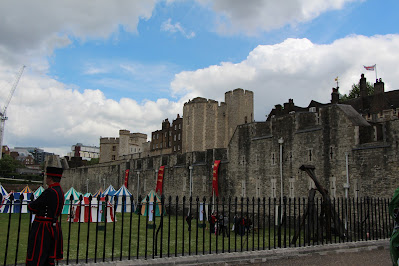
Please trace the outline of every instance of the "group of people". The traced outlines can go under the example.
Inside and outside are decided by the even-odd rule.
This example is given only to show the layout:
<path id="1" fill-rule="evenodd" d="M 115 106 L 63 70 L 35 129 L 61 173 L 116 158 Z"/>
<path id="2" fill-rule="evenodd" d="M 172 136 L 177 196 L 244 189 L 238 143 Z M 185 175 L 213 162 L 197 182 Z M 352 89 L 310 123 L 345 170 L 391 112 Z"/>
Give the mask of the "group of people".
<path id="1" fill-rule="evenodd" d="M 227 236 L 228 238 L 229 234 L 229 230 L 228 228 L 229 222 L 229 218 L 226 216 L 224 216 L 221 214 L 218 215 L 217 212 L 213 212 L 210 217 L 209 220 L 211 233 L 214 233 L 215 235 L 219 234 L 220 236 L 222 233 L 223 237 Z"/>
<path id="2" fill-rule="evenodd" d="M 245 233 L 251 229 L 252 225 L 252 221 L 246 216 L 242 217 L 237 215 L 235 215 L 233 221 L 234 221 L 233 230 L 235 232 L 236 236 L 237 234 L 241 236 L 245 235 Z"/>

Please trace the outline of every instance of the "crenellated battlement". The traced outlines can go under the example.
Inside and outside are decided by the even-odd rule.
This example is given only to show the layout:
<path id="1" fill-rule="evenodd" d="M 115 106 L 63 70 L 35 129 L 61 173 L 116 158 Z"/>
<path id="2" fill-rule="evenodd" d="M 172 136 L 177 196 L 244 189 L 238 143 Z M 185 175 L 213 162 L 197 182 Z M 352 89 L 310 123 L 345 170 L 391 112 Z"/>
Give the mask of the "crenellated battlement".
<path id="1" fill-rule="evenodd" d="M 105 137 L 101 138 L 100 139 L 100 144 L 118 144 L 119 142 L 119 138 Z"/>

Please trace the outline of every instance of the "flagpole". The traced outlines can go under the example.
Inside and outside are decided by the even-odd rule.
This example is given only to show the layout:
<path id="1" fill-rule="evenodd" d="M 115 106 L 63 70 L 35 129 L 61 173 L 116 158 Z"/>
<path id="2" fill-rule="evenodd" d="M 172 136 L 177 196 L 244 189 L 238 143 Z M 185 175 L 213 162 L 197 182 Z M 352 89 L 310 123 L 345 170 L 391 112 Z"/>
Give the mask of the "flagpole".
<path id="1" fill-rule="evenodd" d="M 376 83 L 378 79 L 377 74 L 377 67 L 375 63 L 375 69 L 376 79 Z"/>

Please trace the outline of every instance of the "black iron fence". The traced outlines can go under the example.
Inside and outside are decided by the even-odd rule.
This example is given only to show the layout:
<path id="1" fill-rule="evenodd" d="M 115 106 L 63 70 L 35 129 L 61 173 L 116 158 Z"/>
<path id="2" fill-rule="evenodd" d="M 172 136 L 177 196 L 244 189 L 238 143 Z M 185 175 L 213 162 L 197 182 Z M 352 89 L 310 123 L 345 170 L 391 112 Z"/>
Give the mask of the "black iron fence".
<path id="1" fill-rule="evenodd" d="M 133 259 L 179 256 L 283 248 L 345 242 L 364 241 L 389 238 L 394 223 L 388 213 L 389 199 L 383 198 L 337 198 L 328 203 L 319 198 L 310 199 L 300 198 L 239 198 L 213 198 L 160 197 L 153 195 L 143 198 L 139 197 L 136 203 L 132 196 L 95 198 L 81 196 L 77 201 L 72 197 L 67 201 L 60 219 L 64 237 L 64 260 L 58 263 L 63 264 Z M 27 202 L 22 195 L 16 204 L 12 194 L 7 200 L 0 196 L 1 205 L 0 224 L 0 262 L 5 264 L 24 264 L 26 253 L 28 236 L 33 215 L 25 212 Z"/>

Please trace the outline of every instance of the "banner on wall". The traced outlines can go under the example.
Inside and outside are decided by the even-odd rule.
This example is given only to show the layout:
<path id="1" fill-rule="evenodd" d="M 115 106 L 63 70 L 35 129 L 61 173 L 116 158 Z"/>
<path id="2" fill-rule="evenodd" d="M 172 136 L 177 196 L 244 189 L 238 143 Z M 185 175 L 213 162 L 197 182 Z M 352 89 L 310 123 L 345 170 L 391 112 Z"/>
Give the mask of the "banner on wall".
<path id="1" fill-rule="evenodd" d="M 215 160 L 213 167 L 213 174 L 212 189 L 214 192 L 216 197 L 220 196 L 219 195 L 218 190 L 218 172 L 219 166 L 221 161 L 219 160 Z"/>
<path id="2" fill-rule="evenodd" d="M 155 192 L 159 192 L 159 195 L 162 195 L 163 181 L 164 174 L 164 170 L 165 166 L 161 166 L 159 169 L 158 174 L 156 187 Z"/>
<path id="3" fill-rule="evenodd" d="M 125 179 L 124 184 L 127 189 L 128 186 L 128 181 L 129 173 L 129 169 L 126 169 L 125 172 Z"/>

